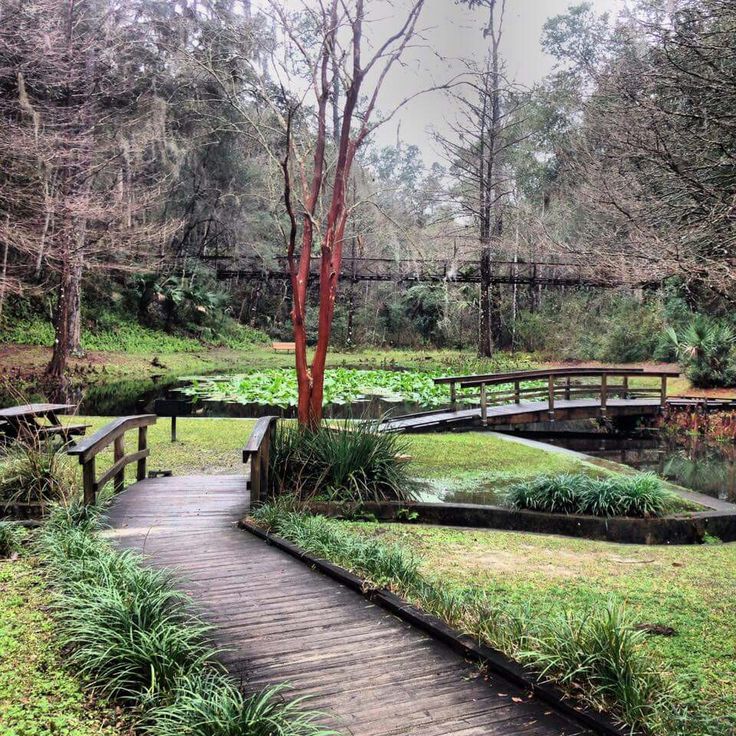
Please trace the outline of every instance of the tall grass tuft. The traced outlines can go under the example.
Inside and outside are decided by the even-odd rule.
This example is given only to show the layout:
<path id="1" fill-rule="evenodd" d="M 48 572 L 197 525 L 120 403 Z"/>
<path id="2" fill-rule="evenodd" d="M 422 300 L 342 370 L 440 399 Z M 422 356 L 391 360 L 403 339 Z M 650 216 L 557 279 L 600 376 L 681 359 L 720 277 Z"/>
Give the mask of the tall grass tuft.
<path id="1" fill-rule="evenodd" d="M 25 440 L 17 440 L 7 450 L 0 465 L 0 506 L 11 507 L 15 505 L 40 506 L 44 508 L 54 503 L 68 503 L 77 492 L 74 468 L 70 465 L 62 447 L 49 441 L 40 438 Z"/>
<path id="2" fill-rule="evenodd" d="M 382 432 L 378 422 L 344 422 L 329 427 L 325 425 L 313 430 L 282 422 L 278 426 L 271 445 L 270 472 L 275 494 L 296 493 L 303 501 L 318 497 L 334 501 L 358 504 L 370 501 L 398 500 L 407 501 L 413 498 L 416 485 L 401 457 L 407 451 L 407 440 L 399 434 Z"/>
<path id="3" fill-rule="evenodd" d="M 285 686 L 270 687 L 257 694 L 248 697 L 235 687 L 232 681 L 220 673 L 206 672 L 189 676 L 178 683 L 175 699 L 170 703 L 155 710 L 152 715 L 148 732 L 153 736 L 329 736 L 336 733 L 319 725 L 320 713 L 302 710 L 303 699 L 284 701 L 282 695 Z"/>
<path id="4" fill-rule="evenodd" d="M 27 534 L 27 530 L 17 523 L 9 521 L 0 520 L 0 558 L 8 558 L 22 550 L 22 546 Z"/>
<path id="5" fill-rule="evenodd" d="M 583 514 L 610 517 L 619 516 L 642 517 L 661 516 L 674 508 L 677 500 L 675 495 L 664 489 L 658 477 L 650 472 L 631 476 L 620 475 L 603 478 L 596 478 L 581 474 L 563 474 L 552 476 L 542 476 L 511 486 L 506 493 L 505 502 L 513 508 L 533 510 L 554 513 Z"/>

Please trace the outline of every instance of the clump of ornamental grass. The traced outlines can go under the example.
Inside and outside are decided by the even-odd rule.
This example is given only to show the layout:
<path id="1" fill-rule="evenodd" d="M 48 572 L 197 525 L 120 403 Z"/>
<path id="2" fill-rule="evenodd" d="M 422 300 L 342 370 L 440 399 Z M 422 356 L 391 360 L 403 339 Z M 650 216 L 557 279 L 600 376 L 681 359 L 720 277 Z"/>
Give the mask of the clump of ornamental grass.
<path id="1" fill-rule="evenodd" d="M 284 686 L 273 686 L 251 696 L 244 695 L 229 678 L 221 673 L 209 671 L 195 674 L 184 678 L 177 684 L 176 697 L 168 704 L 154 710 L 147 731 L 152 736 L 274 736 L 331 736 L 336 733 L 319 725 L 319 712 L 302 710 L 303 698 L 286 701 L 282 698 Z"/>
<path id="2" fill-rule="evenodd" d="M 372 501 L 411 501 L 417 488 L 402 457 L 407 451 L 407 441 L 401 434 L 381 432 L 380 422 L 368 421 L 353 422 L 345 421 L 338 424 L 325 425 L 312 429 L 280 422 L 270 445 L 270 473 L 274 494 L 295 493 L 303 500 L 319 498 L 342 503 L 359 504 Z"/>
<path id="3" fill-rule="evenodd" d="M 343 522 L 297 512 L 292 505 L 281 502 L 262 506 L 252 513 L 257 522 L 309 552 L 329 560 L 367 578 L 372 583 L 388 587 L 452 626 L 530 667 L 542 679 L 557 683 L 574 697 L 600 710 L 606 710 L 633 729 L 661 736 L 690 735 L 676 724 L 684 721 L 683 709 L 670 684 L 658 671 L 657 663 L 645 649 L 643 632 L 635 630 L 623 606 L 612 602 L 607 607 L 583 612 L 551 612 L 545 619 L 535 615 L 530 606 L 506 601 L 481 590 L 448 588 L 442 581 L 424 576 L 419 570 L 419 561 L 410 551 L 345 530 Z"/>
<path id="4" fill-rule="evenodd" d="M 234 736 L 245 733 L 255 736 L 317 736 L 329 733 L 317 725 L 318 714 L 303 710 L 300 701 L 285 702 L 277 688 L 249 697 L 243 696 L 216 659 L 216 653 L 209 641 L 210 629 L 193 613 L 188 597 L 175 589 L 171 575 L 144 567 L 140 556 L 132 551 L 117 552 L 97 535 L 98 513 L 76 504 L 55 509 L 37 537 L 36 552 L 45 565 L 55 591 L 53 610 L 69 665 L 93 689 L 121 703 L 135 707 L 133 713 L 140 727 L 153 736 L 179 733 L 194 736 Z"/>
<path id="5" fill-rule="evenodd" d="M 24 541 L 27 535 L 27 530 L 17 523 L 11 521 L 3 520 L 0 523 L 0 558 L 8 558 L 16 554 L 20 553 Z"/>
<path id="6" fill-rule="evenodd" d="M 18 440 L 8 448 L 0 464 L 0 505 L 11 506 L 21 504 L 46 506 L 53 503 L 67 503 L 77 492 L 74 468 L 70 465 L 62 447 L 57 444 L 39 439 L 26 441 Z"/>
<path id="7" fill-rule="evenodd" d="M 340 522 L 317 515 L 306 515 L 270 504 L 266 504 L 251 512 L 255 521 L 274 533 L 286 538 L 315 556 L 332 561 L 366 577 L 375 586 L 399 586 L 406 588 L 415 586 L 419 579 L 419 562 L 416 557 L 399 545 L 385 545 L 378 540 L 362 538 L 356 535 L 345 534 Z"/>
<path id="8" fill-rule="evenodd" d="M 505 494 L 505 501 L 511 508 L 532 510 L 553 513 L 580 514 L 608 517 L 620 516 L 639 517 L 649 517 L 660 516 L 672 510 L 676 504 L 676 496 L 664 488 L 658 477 L 650 472 L 631 476 L 618 475 L 600 478 L 579 474 L 542 475 L 530 480 L 512 485 Z"/>

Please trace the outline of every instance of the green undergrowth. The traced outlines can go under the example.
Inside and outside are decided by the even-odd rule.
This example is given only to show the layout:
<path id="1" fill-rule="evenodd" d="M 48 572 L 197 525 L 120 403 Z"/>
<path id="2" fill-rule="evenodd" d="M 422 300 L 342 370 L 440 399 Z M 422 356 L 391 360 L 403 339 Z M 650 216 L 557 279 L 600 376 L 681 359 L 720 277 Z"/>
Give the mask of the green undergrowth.
<path id="1" fill-rule="evenodd" d="M 128 732 L 127 725 L 114 710 L 103 702 L 92 701 L 85 695 L 80 679 L 64 666 L 64 656 L 55 623 L 48 611 L 52 601 L 44 575 L 32 558 L 22 558 L 0 563 L 0 732 L 5 736 L 114 736 Z"/>
<path id="2" fill-rule="evenodd" d="M 35 547 L 53 588 L 52 608 L 59 644 L 66 653 L 66 663 L 93 693 L 125 706 L 137 730 L 150 736 L 230 736 L 237 733 L 270 736 L 325 736 L 332 733 L 319 725 L 320 713 L 305 710 L 303 701 L 285 702 L 280 686 L 252 695 L 244 695 L 219 663 L 209 638 L 210 630 L 193 611 L 189 598 L 177 591 L 170 573 L 144 568 L 140 556 L 129 551 L 117 552 L 97 535 L 97 514 L 81 507 L 73 506 L 55 511 L 40 533 Z"/>
<path id="3" fill-rule="evenodd" d="M 660 672 L 661 662 L 646 648 L 644 632 L 635 629 L 626 605 L 613 600 L 583 609 L 559 609 L 539 617 L 528 602 L 507 600 L 481 590 L 449 586 L 441 577 L 427 574 L 422 568 L 422 560 L 403 545 L 355 533 L 341 522 L 290 510 L 286 502 L 262 507 L 253 513 L 256 522 L 313 554 L 341 565 L 365 578 L 376 586 L 389 588 L 450 624 L 529 666 L 543 678 L 558 683 L 569 693 L 597 709 L 611 712 L 629 726 L 660 736 L 679 734 L 693 736 L 687 725 L 692 722 L 693 716 L 671 680 Z"/>
<path id="4" fill-rule="evenodd" d="M 534 621 L 559 620 L 569 612 L 578 618 L 613 605 L 626 608 L 629 620 L 645 634 L 642 651 L 674 689 L 678 705 L 678 720 L 664 733 L 686 736 L 733 736 L 736 730 L 736 633 L 732 624 L 736 618 L 736 544 L 712 544 L 689 546 L 659 546 L 625 545 L 556 536 L 476 529 L 460 529 L 403 524 L 353 523 L 344 526 L 366 539 L 406 547 L 420 560 L 419 572 L 430 579 L 440 581 L 449 598 L 468 595 L 484 597 L 512 610 L 524 610 Z"/>
<path id="5" fill-rule="evenodd" d="M 109 318 L 100 322 L 94 329 L 84 328 L 82 332 L 82 349 L 92 351 L 112 352 L 119 351 L 134 354 L 162 354 L 183 353 L 200 351 L 206 345 L 236 349 L 244 349 L 255 343 L 264 343 L 267 339 L 262 332 L 240 325 L 232 324 L 219 335 L 208 335 L 206 340 L 183 334 L 173 334 L 147 327 L 133 321 Z M 54 326 L 47 320 L 37 316 L 25 319 L 15 319 L 0 332 L 0 343 L 8 343 L 39 346 L 52 346 L 54 341 Z"/>

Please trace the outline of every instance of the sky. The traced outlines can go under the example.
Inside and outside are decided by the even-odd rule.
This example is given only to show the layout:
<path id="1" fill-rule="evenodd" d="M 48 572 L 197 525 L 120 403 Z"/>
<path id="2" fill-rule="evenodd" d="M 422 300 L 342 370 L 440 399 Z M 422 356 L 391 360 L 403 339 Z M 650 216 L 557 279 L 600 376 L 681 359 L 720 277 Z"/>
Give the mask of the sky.
<path id="1" fill-rule="evenodd" d="M 455 0 L 427 0 L 421 22 L 425 45 L 412 51 L 404 68 L 396 71 L 387 79 L 380 100 L 381 109 L 390 109 L 414 90 L 425 89 L 443 82 L 462 70 L 461 57 L 483 60 L 487 47 L 487 40 L 483 40 L 482 29 L 487 13 L 456 4 Z M 507 76 L 522 85 L 529 86 L 539 81 L 552 70 L 554 59 L 543 52 L 540 42 L 543 24 L 547 18 L 563 13 L 571 5 L 578 4 L 581 0 L 507 0 L 501 51 L 506 63 Z M 403 143 L 419 145 L 426 164 L 443 159 L 432 137 L 432 130 L 446 132 L 454 114 L 453 106 L 443 91 L 428 93 L 413 101 L 392 121 L 375 132 L 375 143 L 379 145 L 396 144 L 398 132 Z M 598 13 L 608 12 L 614 19 L 625 6 L 625 0 L 589 0 Z M 396 16 L 376 19 L 370 34 L 379 38 L 396 25 Z M 367 2 L 370 13 L 371 0 Z"/>

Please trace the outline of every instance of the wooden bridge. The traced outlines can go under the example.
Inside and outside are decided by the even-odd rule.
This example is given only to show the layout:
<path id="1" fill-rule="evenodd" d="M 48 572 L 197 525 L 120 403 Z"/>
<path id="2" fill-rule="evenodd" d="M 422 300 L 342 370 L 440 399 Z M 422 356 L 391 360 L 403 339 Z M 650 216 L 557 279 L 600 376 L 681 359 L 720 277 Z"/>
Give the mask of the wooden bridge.
<path id="1" fill-rule="evenodd" d="M 450 386 L 449 404 L 447 408 L 392 417 L 381 425 L 385 431 L 424 431 L 441 427 L 478 426 L 503 426 L 595 418 L 637 417 L 656 416 L 671 401 L 667 396 L 667 379 L 681 375 L 675 370 L 647 370 L 639 368 L 593 367 L 575 367 L 435 378 L 435 384 Z"/>
<path id="2" fill-rule="evenodd" d="M 481 283 L 480 261 L 463 259 L 405 259 L 370 257 L 345 257 L 342 263 L 340 279 L 347 282 L 440 283 Z M 554 261 L 494 261 L 491 283 L 534 287 L 572 287 L 583 286 L 605 288 L 612 288 L 624 285 L 655 288 L 657 284 L 649 282 L 633 283 L 631 279 L 625 280 L 613 275 L 610 269 L 594 269 L 588 264 Z M 286 257 L 277 257 L 269 262 L 259 259 L 244 260 L 229 266 L 217 266 L 217 276 L 219 280 L 243 280 L 247 281 L 278 280 L 289 280 L 289 272 Z M 311 275 L 316 277 L 319 272 L 319 256 L 313 256 L 310 266 Z M 210 256 L 215 261 L 233 260 L 225 256 Z"/>
<path id="3" fill-rule="evenodd" d="M 98 492 L 109 482 L 122 489 L 125 466 L 135 462 L 138 481 L 116 496 L 107 514 L 110 538 L 119 546 L 143 552 L 151 565 L 171 569 L 214 630 L 214 639 L 225 665 L 247 692 L 287 681 L 291 697 L 309 696 L 309 707 L 323 710 L 325 725 L 352 736 L 587 736 L 602 732 L 534 696 L 501 675 L 483 671 L 463 659 L 444 642 L 402 620 L 298 560 L 237 527 L 237 523 L 249 510 L 251 491 L 245 475 L 145 478 L 148 452 L 146 427 L 155 422 L 155 415 L 119 418 L 70 449 L 84 467 L 85 501 L 95 503 Z M 268 440 L 273 422 L 260 420 L 243 454 L 257 470 L 267 464 Z M 113 445 L 113 465 L 98 477 L 96 465 L 98 454 Z M 126 452 L 124 439 L 129 431 L 138 435 L 134 451 Z"/>

